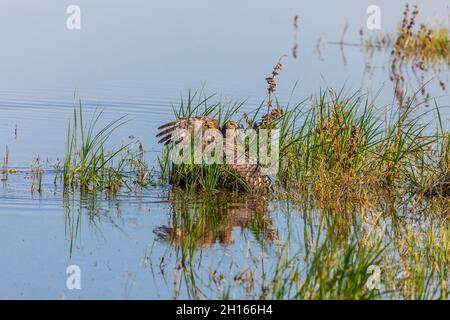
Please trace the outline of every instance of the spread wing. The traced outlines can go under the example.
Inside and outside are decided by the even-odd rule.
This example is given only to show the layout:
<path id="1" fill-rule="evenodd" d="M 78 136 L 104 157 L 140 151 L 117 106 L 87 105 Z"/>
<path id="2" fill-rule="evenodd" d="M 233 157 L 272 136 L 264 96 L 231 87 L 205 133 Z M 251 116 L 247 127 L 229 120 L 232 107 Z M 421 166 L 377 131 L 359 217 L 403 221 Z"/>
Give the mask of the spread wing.
<path id="1" fill-rule="evenodd" d="M 216 119 L 204 116 L 196 116 L 190 117 L 180 118 L 172 122 L 167 123 L 159 127 L 158 130 L 160 130 L 156 137 L 161 139 L 157 143 L 163 143 L 166 145 L 173 143 L 177 144 L 183 141 L 186 136 L 193 131 L 196 126 L 200 126 L 205 129 L 213 127 L 219 128 L 218 122 Z M 184 129 L 178 131 L 178 129 Z"/>

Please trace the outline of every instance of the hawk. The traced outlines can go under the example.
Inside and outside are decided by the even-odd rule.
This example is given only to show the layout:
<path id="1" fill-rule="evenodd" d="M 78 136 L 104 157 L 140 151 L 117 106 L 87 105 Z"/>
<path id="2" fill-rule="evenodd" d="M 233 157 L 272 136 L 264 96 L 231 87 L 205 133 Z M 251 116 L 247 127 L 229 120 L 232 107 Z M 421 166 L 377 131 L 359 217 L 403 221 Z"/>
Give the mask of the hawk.
<path id="1" fill-rule="evenodd" d="M 235 139 L 227 139 L 227 134 L 233 136 L 237 136 L 238 124 L 234 121 L 227 121 L 221 128 L 219 120 L 206 116 L 195 116 L 180 118 L 172 122 L 167 123 L 159 127 L 160 132 L 156 136 L 161 139 L 157 142 L 167 145 L 180 143 L 196 128 L 202 128 L 203 133 L 209 129 L 214 129 L 219 130 L 223 138 L 223 150 L 224 154 L 234 153 L 244 157 L 243 161 L 237 161 L 236 157 L 233 162 L 227 161 L 227 165 L 231 171 L 240 178 L 251 192 L 261 192 L 270 190 L 272 187 L 271 179 L 265 174 L 264 174 L 260 165 L 257 160 L 252 157 L 249 153 L 236 143 Z M 197 146 L 204 149 L 208 144 L 212 143 L 214 139 L 207 140 L 202 138 L 202 146 Z"/>

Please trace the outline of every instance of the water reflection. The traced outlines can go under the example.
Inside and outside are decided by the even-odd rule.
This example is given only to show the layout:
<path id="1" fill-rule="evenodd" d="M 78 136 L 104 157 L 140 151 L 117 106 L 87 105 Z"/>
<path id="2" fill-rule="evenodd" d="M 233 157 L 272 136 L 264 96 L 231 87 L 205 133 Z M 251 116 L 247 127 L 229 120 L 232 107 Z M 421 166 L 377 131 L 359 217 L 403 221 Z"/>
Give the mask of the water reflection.
<path id="1" fill-rule="evenodd" d="M 177 247 L 192 244 L 199 247 L 203 247 L 213 245 L 219 243 L 225 246 L 229 245 L 233 243 L 233 231 L 237 228 L 246 229 L 250 231 L 258 242 L 274 239 L 274 231 L 272 221 L 268 215 L 268 206 L 269 202 L 267 197 L 261 195 L 239 196 L 226 193 L 222 193 L 214 196 L 206 196 L 201 198 L 197 196 L 187 196 L 180 192 L 175 192 L 169 195 L 172 209 L 169 224 L 157 227 L 154 231 L 160 241 L 167 242 Z"/>
<path id="2" fill-rule="evenodd" d="M 81 246 L 82 230 L 83 227 L 89 227 L 89 233 L 95 234 L 96 238 L 106 240 L 109 235 L 107 230 L 105 230 L 105 225 L 112 226 L 114 229 L 127 236 L 126 228 L 131 223 L 123 216 L 127 213 L 133 212 L 137 210 L 139 212 L 148 210 L 148 207 L 144 205 L 139 201 L 133 201 L 132 206 L 126 201 L 120 198 L 109 198 L 101 193 L 89 194 L 72 193 L 66 192 L 63 196 L 63 203 L 65 222 L 65 236 L 68 247 L 69 258 L 71 259 L 77 246 Z"/>

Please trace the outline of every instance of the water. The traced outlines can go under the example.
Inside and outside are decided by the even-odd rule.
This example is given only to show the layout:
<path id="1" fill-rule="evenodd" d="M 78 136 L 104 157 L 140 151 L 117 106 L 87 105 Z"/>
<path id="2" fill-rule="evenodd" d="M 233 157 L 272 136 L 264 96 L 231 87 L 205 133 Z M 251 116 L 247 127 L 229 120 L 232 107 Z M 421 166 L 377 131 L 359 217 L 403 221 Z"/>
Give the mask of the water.
<path id="1" fill-rule="evenodd" d="M 373 96 L 380 90 L 377 100 L 381 108 L 393 100 L 393 86 L 389 79 L 389 53 L 377 53 L 371 58 L 356 46 L 339 46 L 329 42 L 339 41 L 346 20 L 350 26 L 345 36 L 345 42 L 359 43 L 359 29 L 365 25 L 365 10 L 370 3 L 381 6 L 383 32 L 394 31 L 399 24 L 404 1 L 353 1 L 345 6 L 327 1 L 299 2 L 248 1 L 244 3 L 222 3 L 173 1 L 168 3 L 131 0 L 126 5 L 121 1 L 76 1 L 82 10 L 82 30 L 70 31 L 65 28 L 65 9 L 72 1 L 47 1 L 38 5 L 16 0 L 2 2 L 0 13 L 0 35 L 3 49 L 0 54 L 0 155 L 9 147 L 9 167 L 20 171 L 0 187 L 0 298 L 167 298 L 192 296 L 183 284 L 179 293 L 174 288 L 179 249 L 163 239 L 162 232 L 173 225 L 174 204 L 167 186 L 158 186 L 137 194 L 124 194 L 115 199 L 65 200 L 60 187 L 53 184 L 53 175 L 47 167 L 43 195 L 31 194 L 28 169 L 32 159 L 38 156 L 53 165 L 64 156 L 67 126 L 79 98 L 88 114 L 96 108 L 104 109 L 103 123 L 126 114 L 130 122 L 113 135 L 111 145 L 116 146 L 137 139 L 143 143 L 148 161 L 153 165 L 161 149 L 154 137 L 159 125 L 173 118 L 172 109 L 189 90 L 204 86 L 206 92 L 235 101 L 246 100 L 243 111 L 253 109 L 264 99 L 266 91 L 265 79 L 280 55 L 289 54 L 279 78 L 277 95 L 283 105 L 289 101 L 294 84 L 298 82 L 292 102 L 298 102 L 327 86 L 351 92 L 359 89 Z M 247 199 L 234 200 L 250 216 L 237 224 L 224 217 L 222 231 L 217 231 L 197 249 L 202 255 L 201 280 L 208 282 L 208 268 L 226 269 L 231 265 L 238 270 L 252 264 L 252 256 L 270 258 L 277 249 L 273 241 L 259 239 L 252 224 L 254 209 L 246 207 Z M 287 214 L 282 203 L 272 200 L 263 211 L 273 228 L 282 234 L 289 223 L 301 230 L 302 223 L 297 213 Z M 423 21 L 448 24 L 449 10 L 446 1 L 417 1 Z M 425 81 L 430 80 L 427 89 L 443 108 L 448 106 L 448 92 L 440 90 L 437 78 L 450 86 L 445 67 L 441 72 L 425 74 Z M 66 286 L 66 267 L 77 264 L 82 269 L 82 290 L 68 290 Z M 297 13 L 300 17 L 298 36 L 295 40 L 292 19 Z M 205 296 L 216 296 L 213 286 L 203 285 Z M 298 44 L 298 60 L 289 55 L 296 40 Z M 411 75 L 410 88 L 417 91 L 419 83 Z M 69 231 L 78 220 L 76 237 Z M 450 115 L 447 108 L 443 117 L 448 121 Z M 94 203 L 96 215 L 88 208 Z"/>

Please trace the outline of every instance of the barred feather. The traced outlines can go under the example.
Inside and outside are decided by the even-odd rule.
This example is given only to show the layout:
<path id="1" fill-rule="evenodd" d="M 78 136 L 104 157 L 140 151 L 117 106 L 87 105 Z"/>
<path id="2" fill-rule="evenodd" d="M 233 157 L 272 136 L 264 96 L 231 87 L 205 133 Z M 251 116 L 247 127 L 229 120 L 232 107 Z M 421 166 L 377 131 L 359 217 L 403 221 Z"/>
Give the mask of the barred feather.
<path id="1" fill-rule="evenodd" d="M 224 139 L 224 152 L 232 150 L 238 154 L 245 156 L 245 161 L 235 161 L 234 163 L 228 164 L 230 169 L 244 182 L 251 191 L 269 191 L 272 187 L 271 180 L 267 175 L 263 174 L 261 166 L 257 163 L 256 159 L 253 159 L 245 150 L 239 149 L 240 152 L 237 152 L 239 147 L 234 143 L 230 144 L 227 140 L 223 129 Z M 199 125 L 205 129 L 211 129 L 209 128 L 219 129 L 219 121 L 213 118 L 202 116 L 195 116 L 197 117 L 181 118 L 172 122 L 170 122 L 159 127 L 160 132 L 158 133 L 156 137 L 161 138 L 158 142 L 167 145 L 171 143 L 180 143 L 184 137 L 178 137 L 179 139 L 174 142 L 174 134 L 175 130 L 180 129 L 194 130 L 195 125 Z M 237 128 L 234 124 L 233 129 Z"/>

